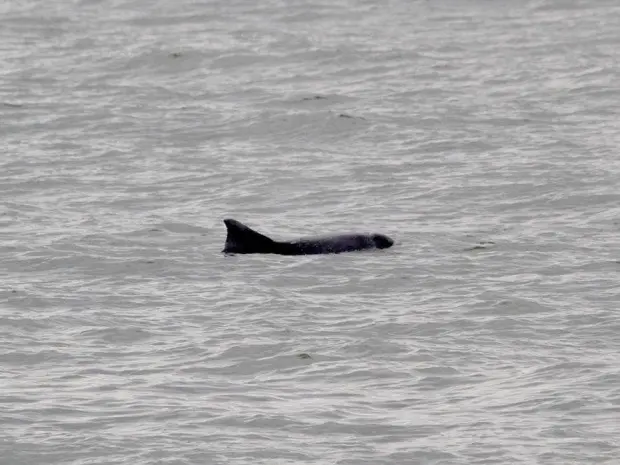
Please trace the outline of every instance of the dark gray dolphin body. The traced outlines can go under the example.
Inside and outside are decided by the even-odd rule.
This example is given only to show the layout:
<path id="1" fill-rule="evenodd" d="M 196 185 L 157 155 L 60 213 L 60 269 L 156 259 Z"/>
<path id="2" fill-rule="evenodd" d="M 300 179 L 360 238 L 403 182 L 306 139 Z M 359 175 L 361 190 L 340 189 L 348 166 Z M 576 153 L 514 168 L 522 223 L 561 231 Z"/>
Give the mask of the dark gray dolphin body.
<path id="1" fill-rule="evenodd" d="M 255 253 L 289 255 L 331 254 L 372 249 L 383 249 L 391 247 L 394 243 L 392 239 L 382 234 L 356 234 L 336 235 L 327 237 L 303 239 L 295 241 L 279 242 L 257 232 L 237 221 L 232 219 L 223 220 L 227 228 L 227 235 L 225 247 L 222 252 L 244 254 Z"/>

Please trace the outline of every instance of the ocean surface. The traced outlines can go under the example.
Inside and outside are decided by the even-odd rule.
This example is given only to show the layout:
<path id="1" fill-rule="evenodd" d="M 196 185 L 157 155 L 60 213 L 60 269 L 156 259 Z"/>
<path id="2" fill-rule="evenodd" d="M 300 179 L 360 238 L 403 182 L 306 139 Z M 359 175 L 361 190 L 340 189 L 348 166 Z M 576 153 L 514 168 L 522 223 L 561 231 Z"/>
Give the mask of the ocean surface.
<path id="1" fill-rule="evenodd" d="M 616 0 L 459 1 L 145 0 L 3 0 L 0 11 L 0 465 L 293 464 L 342 465 L 620 464 L 620 3 Z M 226 218 L 234 218 L 276 239 L 350 232 L 379 232 L 396 239 L 389 250 L 306 257 L 222 255 Z"/>

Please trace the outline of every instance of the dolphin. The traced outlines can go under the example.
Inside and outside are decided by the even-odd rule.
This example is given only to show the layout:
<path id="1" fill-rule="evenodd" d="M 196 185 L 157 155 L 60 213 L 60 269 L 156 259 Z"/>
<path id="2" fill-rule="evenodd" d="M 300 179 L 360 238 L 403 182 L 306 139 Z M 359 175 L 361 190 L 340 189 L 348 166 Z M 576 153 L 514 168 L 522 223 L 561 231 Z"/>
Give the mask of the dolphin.
<path id="1" fill-rule="evenodd" d="M 232 254 L 236 253 L 241 254 L 259 253 L 268 254 L 293 255 L 332 254 L 372 249 L 385 249 L 391 247 L 394 243 L 393 239 L 381 234 L 351 234 L 337 235 L 315 238 L 308 238 L 282 242 L 276 241 L 264 235 L 233 219 L 224 219 L 227 230 L 225 247 L 221 252 Z"/>

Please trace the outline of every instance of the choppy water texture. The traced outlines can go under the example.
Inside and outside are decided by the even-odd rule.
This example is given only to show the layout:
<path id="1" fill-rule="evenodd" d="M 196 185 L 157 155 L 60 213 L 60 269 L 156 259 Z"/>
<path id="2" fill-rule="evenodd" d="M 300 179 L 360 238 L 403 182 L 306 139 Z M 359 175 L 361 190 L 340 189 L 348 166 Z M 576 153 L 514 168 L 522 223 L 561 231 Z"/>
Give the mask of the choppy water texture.
<path id="1" fill-rule="evenodd" d="M 620 69 L 620 4 L 616 1 L 322 1 L 26 1 L 8 0 L 0 4 L 0 281 L 0 464 L 82 464 L 620 464 Z M 398 245 L 386 251 L 310 257 L 222 256 L 225 217 L 233 217 L 279 239 L 334 232 L 373 231 L 394 236 Z"/>

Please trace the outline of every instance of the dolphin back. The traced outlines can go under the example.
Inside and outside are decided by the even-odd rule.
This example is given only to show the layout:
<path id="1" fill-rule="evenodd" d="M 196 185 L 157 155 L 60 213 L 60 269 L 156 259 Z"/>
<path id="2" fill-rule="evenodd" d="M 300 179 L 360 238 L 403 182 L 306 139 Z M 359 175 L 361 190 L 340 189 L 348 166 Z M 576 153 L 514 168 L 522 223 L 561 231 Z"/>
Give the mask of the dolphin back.
<path id="1" fill-rule="evenodd" d="M 296 241 L 278 242 L 264 235 L 233 219 L 224 219 L 227 230 L 227 234 L 224 253 L 236 254 L 250 254 L 254 253 L 290 255 L 333 254 L 372 249 L 383 249 L 391 247 L 394 243 L 392 239 L 381 234 L 345 234 L 316 238 L 301 239 Z"/>

